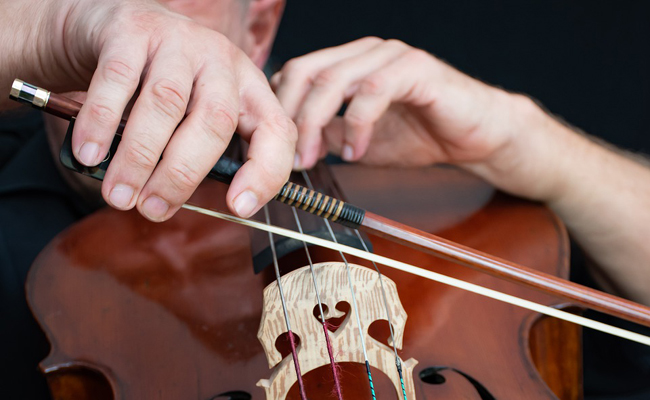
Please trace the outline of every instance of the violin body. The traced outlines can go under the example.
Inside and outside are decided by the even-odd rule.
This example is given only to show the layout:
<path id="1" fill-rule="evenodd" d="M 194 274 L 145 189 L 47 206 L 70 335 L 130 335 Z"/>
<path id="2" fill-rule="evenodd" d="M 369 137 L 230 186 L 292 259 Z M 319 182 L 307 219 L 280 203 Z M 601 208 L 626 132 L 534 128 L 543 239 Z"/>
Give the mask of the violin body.
<path id="1" fill-rule="evenodd" d="M 275 281 L 271 268 L 253 274 L 253 252 L 260 235 L 251 233 L 248 228 L 183 210 L 165 224 L 153 224 L 136 213 L 105 209 L 74 225 L 51 242 L 34 263 L 27 284 L 29 305 L 52 345 L 50 354 L 41 364 L 55 399 L 263 399 L 265 391 L 256 384 L 273 373 L 257 334 L 263 316 L 263 290 Z M 580 329 L 570 324 L 538 317 L 535 313 L 380 266 L 382 273 L 392 280 L 407 316 L 400 358 L 418 360 L 412 374 L 417 399 L 581 399 Z M 377 213 L 477 249 L 564 278 L 568 277 L 569 244 L 563 226 L 550 211 L 539 205 L 505 196 L 476 178 L 453 168 L 436 167 L 420 170 L 384 170 L 352 166 L 333 167 L 335 179 L 349 201 Z M 369 237 L 376 253 L 547 305 L 558 303 L 551 297 L 376 237 Z M 363 364 L 340 363 L 343 397 L 351 399 L 371 398 Z M 303 375 L 309 399 L 334 398 L 331 370 L 322 366 Z M 191 201 L 204 207 L 225 211 L 225 184 L 204 182 Z M 376 369 L 372 372 L 378 399 L 399 399 L 389 378 Z M 279 260 L 283 273 L 307 265 L 297 251 Z M 334 332 L 350 312 L 349 304 L 328 304 L 339 310 L 330 322 Z M 388 323 L 380 320 L 371 326 L 370 335 L 387 344 Z M 329 250 L 310 248 L 315 262 L 341 260 L 339 255 Z M 275 345 L 283 356 L 290 357 L 280 336 Z M 299 399 L 297 387 L 292 385 L 287 398 Z M 372 268 L 368 262 L 350 257 L 351 262 Z"/>

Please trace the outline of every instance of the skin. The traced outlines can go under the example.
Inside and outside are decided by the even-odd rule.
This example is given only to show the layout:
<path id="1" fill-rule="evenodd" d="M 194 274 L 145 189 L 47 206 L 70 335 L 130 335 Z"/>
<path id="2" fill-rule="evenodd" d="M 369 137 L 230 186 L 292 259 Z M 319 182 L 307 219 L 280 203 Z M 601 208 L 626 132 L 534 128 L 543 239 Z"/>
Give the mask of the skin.
<path id="1" fill-rule="evenodd" d="M 14 33 L 0 42 L 0 91 L 8 92 L 12 79 L 17 76 L 58 92 L 88 88 L 88 94 L 74 131 L 73 148 L 78 159 L 89 166 L 101 161 L 126 105 L 141 84 L 120 148 L 102 186 L 103 199 L 118 209 L 136 208 L 154 222 L 168 219 L 188 197 L 218 158 L 237 125 L 239 133 L 250 142 L 249 158 L 229 189 L 226 201 L 234 212 L 247 218 L 269 200 L 287 179 L 292 161 L 296 168 L 309 168 L 328 151 L 341 154 L 344 159 L 378 165 L 420 166 L 440 162 L 453 163 L 480 176 L 507 192 L 547 203 L 564 220 L 571 233 L 596 262 L 595 275 L 611 291 L 650 306 L 650 275 L 645 267 L 650 251 L 644 240 L 649 234 L 650 188 L 639 183 L 649 182 L 650 172 L 644 164 L 619 151 L 598 144 L 552 118 L 525 96 L 508 93 L 470 78 L 424 52 L 395 41 L 367 38 L 290 61 L 273 79 L 278 103 L 258 68 L 267 56 L 283 3 L 279 0 L 253 0 L 248 9 L 239 9 L 241 19 L 220 18 L 233 13 L 234 1 L 219 2 L 169 0 L 167 8 L 151 0 L 125 0 L 110 2 L 96 0 L 20 1 L 1 0 L 0 23 Z M 334 116 L 344 101 L 350 103 L 343 118 Z M 295 158 L 296 129 L 290 119 L 295 119 L 300 134 Z M 215 30 L 224 31 L 239 47 Z M 7 100 L 0 100 L 0 108 L 8 107 Z M 178 13 L 195 17 L 199 24 Z"/>
<path id="2" fill-rule="evenodd" d="M 650 259 L 650 247 L 645 242 L 650 235 L 650 187 L 650 170 L 644 162 L 609 146 L 602 145 L 553 118 L 527 97 L 497 89 L 465 75 L 427 53 L 398 41 L 365 38 L 341 46 L 323 50 L 289 61 L 272 79 L 272 84 L 281 103 L 296 123 L 299 133 L 295 168 L 308 168 L 329 151 L 340 155 L 346 160 L 376 165 L 423 166 L 441 162 L 454 164 L 480 176 L 499 188 L 512 194 L 546 203 L 563 219 L 571 234 L 595 262 L 594 275 L 609 291 L 650 306 L 650 274 L 646 265 Z M 345 101 L 348 105 L 343 117 L 337 117 L 336 113 Z"/>
<path id="3" fill-rule="evenodd" d="M 101 193 L 108 205 L 125 210 L 135 207 L 151 221 L 163 221 L 171 217 L 190 196 L 223 152 L 235 130 L 250 143 L 247 161 L 235 177 L 227 195 L 228 206 L 239 216 L 249 217 L 276 194 L 287 179 L 293 162 L 296 133 L 295 126 L 278 103 L 260 69 L 268 54 L 283 7 L 283 0 L 168 0 L 162 4 L 152 0 L 62 0 L 47 2 L 32 0 L 17 2 L 2 0 L 0 22 L 12 35 L 12 40 L 0 41 L 4 56 L 0 63 L 0 91 L 8 93 L 12 80 L 17 77 L 58 92 L 87 89 L 85 102 L 75 125 L 72 142 L 74 155 L 83 165 L 96 165 L 104 159 L 115 131 L 125 110 L 130 109 L 129 120 L 120 146 L 102 184 Z M 3 97 L 0 108 L 10 107 Z M 137 98 L 129 105 L 137 89 Z M 25 52 L 25 47 L 36 51 Z"/>

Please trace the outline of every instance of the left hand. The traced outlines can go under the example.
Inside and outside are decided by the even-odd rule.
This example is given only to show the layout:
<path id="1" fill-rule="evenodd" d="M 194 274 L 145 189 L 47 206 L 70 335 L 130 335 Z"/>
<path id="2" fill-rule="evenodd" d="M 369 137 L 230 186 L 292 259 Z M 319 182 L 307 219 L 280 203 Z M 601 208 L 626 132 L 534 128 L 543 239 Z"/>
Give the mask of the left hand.
<path id="1" fill-rule="evenodd" d="M 451 163 L 477 174 L 501 189 L 520 196 L 545 201 L 557 195 L 558 175 L 553 167 L 557 165 L 557 146 L 566 140 L 562 134 L 547 134 L 546 126 L 554 121 L 527 97 L 510 93 L 488 85 L 464 74 L 426 52 L 399 41 L 369 37 L 336 47 L 322 50 L 291 60 L 272 79 L 272 84 L 283 107 L 296 123 L 299 135 L 295 168 L 309 168 L 329 151 L 341 155 L 344 160 L 379 165 L 422 166 L 437 163 Z M 343 117 L 335 117 L 344 101 L 348 105 Z"/>

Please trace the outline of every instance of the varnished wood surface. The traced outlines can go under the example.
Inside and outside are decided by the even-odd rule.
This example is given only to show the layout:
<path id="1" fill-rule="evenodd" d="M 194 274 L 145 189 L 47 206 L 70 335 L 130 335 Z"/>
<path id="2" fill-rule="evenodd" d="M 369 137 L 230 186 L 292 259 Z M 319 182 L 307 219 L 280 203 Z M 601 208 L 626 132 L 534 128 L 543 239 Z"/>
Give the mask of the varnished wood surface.
<path id="1" fill-rule="evenodd" d="M 40 365 L 44 371 L 61 375 L 69 368 L 90 368 L 107 377 L 115 399 L 210 399 L 229 391 L 246 391 L 256 399 L 264 398 L 264 392 L 254 384 L 270 375 L 262 347 L 256 336 L 262 313 L 262 290 L 272 279 L 268 272 L 252 274 L 250 232 L 245 228 L 181 210 L 178 216 L 163 225 L 147 222 L 135 212 L 103 211 L 70 228 L 45 249 L 33 266 L 28 282 L 29 303 L 52 344 L 51 355 Z M 428 384 L 419 378 L 430 367 L 448 366 L 473 377 L 498 399 L 552 399 L 556 397 L 534 366 L 529 346 L 529 331 L 537 318 L 533 313 L 402 273 L 385 270 L 395 284 L 408 317 L 400 357 L 418 359 L 414 374 L 417 399 L 481 399 L 472 385 L 462 376 L 449 370 L 440 373 L 447 379 L 445 384 Z M 489 186 L 454 170 L 439 168 L 407 175 L 342 167 L 335 169 L 342 188 L 351 202 L 446 238 L 545 272 L 566 276 L 568 248 L 565 234 L 554 216 L 539 206 L 495 194 Z M 372 243 L 377 253 L 545 304 L 557 304 L 553 298 L 373 236 Z M 538 360 L 544 358 L 553 389 L 567 399 L 580 399 L 578 350 L 557 343 L 541 329 L 532 341 Z M 342 364 L 343 393 L 346 399 L 370 398 L 363 365 Z M 305 375 L 309 399 L 332 398 L 331 373 L 324 367 Z M 224 185 L 208 182 L 191 201 L 204 206 L 223 209 Z M 397 399 L 391 381 L 375 369 L 375 382 L 379 399 Z M 577 336 L 578 328 L 563 326 L 559 337 Z M 321 250 L 318 261 L 332 261 L 337 254 Z M 382 195 L 366 187 L 374 185 L 394 188 Z M 385 341 L 387 329 L 377 326 L 374 334 Z M 65 390 L 73 385 L 60 384 L 57 399 L 65 398 Z M 559 367 L 573 372 L 562 377 L 551 372 Z M 282 268 L 289 271 L 292 255 L 288 255 Z M 403 186 L 418 196 L 410 201 Z M 298 398 L 295 385 L 288 398 Z M 577 388 L 572 392 L 561 389 L 567 386 Z M 300 265 L 300 255 L 292 261 Z"/>
<path id="2" fill-rule="evenodd" d="M 473 268 L 485 273 L 523 285 L 591 309 L 650 327 L 650 308 L 634 302 L 581 285 L 566 280 L 550 274 L 542 273 L 534 269 L 480 252 L 468 247 L 459 245 L 453 242 L 372 213 L 367 212 L 363 227 L 365 232 L 386 238 L 392 241 L 396 241 L 416 250 L 429 253 L 458 264 Z"/>

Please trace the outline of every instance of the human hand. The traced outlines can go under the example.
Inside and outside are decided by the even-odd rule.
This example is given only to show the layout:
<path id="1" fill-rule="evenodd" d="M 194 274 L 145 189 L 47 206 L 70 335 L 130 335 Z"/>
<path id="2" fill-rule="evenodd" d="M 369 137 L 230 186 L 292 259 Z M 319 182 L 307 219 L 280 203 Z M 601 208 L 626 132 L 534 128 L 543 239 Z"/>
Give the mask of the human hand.
<path id="1" fill-rule="evenodd" d="M 102 195 L 109 204 L 118 209 L 136 208 L 152 221 L 162 221 L 171 217 L 189 197 L 223 153 L 235 130 L 250 143 L 247 160 L 234 178 L 227 195 L 228 206 L 239 215 L 247 218 L 274 196 L 286 181 L 291 169 L 296 138 L 295 126 L 279 104 L 264 75 L 244 53 L 224 36 L 164 7 L 153 0 L 124 0 L 109 2 L 97 0 L 67 1 L 66 17 L 53 32 L 63 32 L 59 38 L 52 34 L 53 67 L 64 66 L 49 72 L 51 81 L 57 81 L 60 90 L 78 89 L 89 82 L 86 100 L 78 116 L 72 138 L 73 154 L 83 165 L 95 166 L 105 158 L 118 125 L 133 96 L 137 92 L 120 145 L 106 174 L 102 187 Z"/>
<path id="2" fill-rule="evenodd" d="M 346 160 L 378 165 L 418 166 L 441 162 L 455 164 L 478 174 L 504 190 L 527 197 L 541 199 L 552 195 L 555 183 L 548 162 L 553 153 L 551 149 L 559 136 L 536 134 L 555 122 L 524 96 L 514 95 L 490 86 L 463 74 L 427 53 L 397 41 L 366 38 L 344 45 L 319 51 L 290 61 L 271 80 L 281 104 L 296 122 L 299 133 L 297 152 L 299 159 L 298 168 L 309 168 L 329 150 Z M 344 101 L 348 105 L 343 117 L 335 117 Z"/>

